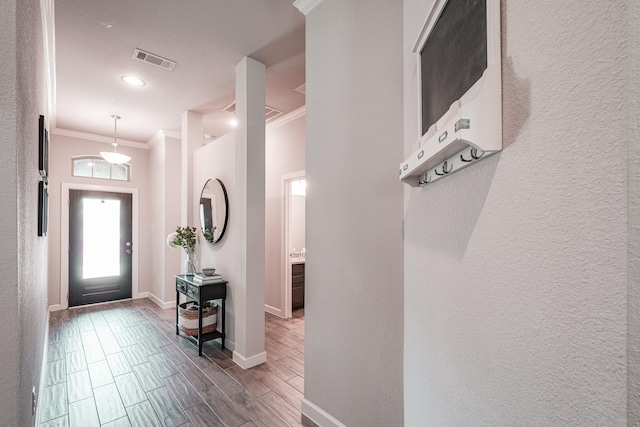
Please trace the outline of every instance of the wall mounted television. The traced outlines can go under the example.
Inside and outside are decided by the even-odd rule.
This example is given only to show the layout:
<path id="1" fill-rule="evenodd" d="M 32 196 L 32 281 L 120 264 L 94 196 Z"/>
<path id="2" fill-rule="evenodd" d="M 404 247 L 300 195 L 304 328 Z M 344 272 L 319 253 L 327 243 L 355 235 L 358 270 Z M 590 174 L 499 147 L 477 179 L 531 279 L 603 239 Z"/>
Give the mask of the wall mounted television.
<path id="1" fill-rule="evenodd" d="M 500 20 L 500 0 L 436 0 L 427 17 L 413 49 L 418 69 L 418 116 L 417 148 L 400 167 L 400 180 L 413 186 L 423 186 L 502 150 L 502 102 Z"/>

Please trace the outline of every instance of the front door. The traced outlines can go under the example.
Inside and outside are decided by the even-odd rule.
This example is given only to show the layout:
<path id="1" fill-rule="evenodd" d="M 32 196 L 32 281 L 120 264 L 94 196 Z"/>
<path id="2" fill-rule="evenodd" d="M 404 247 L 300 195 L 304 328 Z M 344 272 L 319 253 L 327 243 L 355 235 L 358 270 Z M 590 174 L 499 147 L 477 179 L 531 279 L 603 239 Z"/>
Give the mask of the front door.
<path id="1" fill-rule="evenodd" d="M 131 298 L 132 292 L 132 194 L 77 190 L 70 190 L 69 211 L 69 307 L 75 306 Z"/>

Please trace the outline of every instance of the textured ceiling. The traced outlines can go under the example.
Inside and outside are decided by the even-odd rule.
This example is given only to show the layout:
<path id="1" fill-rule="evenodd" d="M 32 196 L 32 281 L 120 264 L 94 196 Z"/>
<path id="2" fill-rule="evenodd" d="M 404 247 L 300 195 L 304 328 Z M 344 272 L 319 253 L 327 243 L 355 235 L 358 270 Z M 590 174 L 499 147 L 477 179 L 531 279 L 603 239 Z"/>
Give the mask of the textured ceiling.
<path id="1" fill-rule="evenodd" d="M 113 136 L 113 121 L 109 116 L 116 113 L 122 117 L 118 124 L 118 138 L 146 143 L 159 129 L 180 132 L 182 113 L 190 109 L 204 114 L 204 133 L 219 136 L 229 131 L 231 114 L 221 110 L 235 99 L 235 65 L 247 55 L 267 65 L 266 104 L 286 113 L 304 105 L 304 96 L 293 89 L 304 83 L 304 17 L 292 4 L 292 0 L 55 0 L 56 92 L 56 127 L 106 136 Z M 131 58 L 135 47 L 178 62 L 171 72 Z M 122 82 L 121 76 L 134 75 L 147 82 L 144 87 L 133 87 Z"/>

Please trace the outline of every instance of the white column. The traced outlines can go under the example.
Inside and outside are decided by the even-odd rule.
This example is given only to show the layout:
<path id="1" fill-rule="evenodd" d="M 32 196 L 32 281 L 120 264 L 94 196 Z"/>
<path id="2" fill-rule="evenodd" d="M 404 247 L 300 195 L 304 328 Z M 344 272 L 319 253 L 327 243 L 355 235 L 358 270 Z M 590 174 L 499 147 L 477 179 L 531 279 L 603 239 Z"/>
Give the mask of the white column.
<path id="1" fill-rule="evenodd" d="M 265 272 L 265 65 L 246 56 L 236 67 L 236 116 L 238 123 L 236 134 L 236 175 L 239 209 L 230 215 L 239 215 L 237 270 L 242 283 L 233 284 L 236 319 L 234 362 L 246 369 L 266 361 L 266 354 L 264 350 L 264 294 Z"/>
<path id="2" fill-rule="evenodd" d="M 191 111 L 185 111 L 182 116 L 182 140 L 181 159 L 182 163 L 181 172 L 181 214 L 180 218 L 182 226 L 190 225 L 195 226 L 193 222 L 194 203 L 193 162 L 193 155 L 195 151 L 202 146 L 203 134 L 203 123 L 202 114 Z"/>

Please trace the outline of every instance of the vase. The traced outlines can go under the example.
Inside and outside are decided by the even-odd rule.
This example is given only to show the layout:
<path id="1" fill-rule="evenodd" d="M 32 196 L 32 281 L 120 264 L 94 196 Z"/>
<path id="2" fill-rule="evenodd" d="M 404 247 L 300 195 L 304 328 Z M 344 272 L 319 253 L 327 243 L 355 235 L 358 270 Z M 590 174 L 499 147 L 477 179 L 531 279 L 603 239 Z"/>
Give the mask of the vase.
<path id="1" fill-rule="evenodd" d="M 187 256 L 185 261 L 184 270 L 184 274 L 188 275 L 192 275 L 196 274 L 198 270 L 197 259 L 195 252 L 187 252 Z"/>

